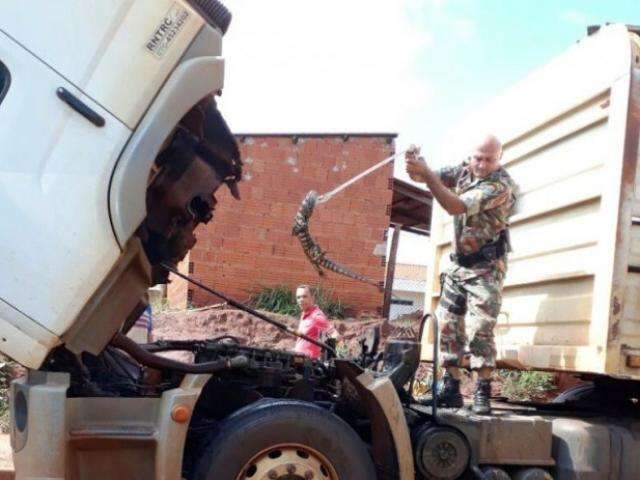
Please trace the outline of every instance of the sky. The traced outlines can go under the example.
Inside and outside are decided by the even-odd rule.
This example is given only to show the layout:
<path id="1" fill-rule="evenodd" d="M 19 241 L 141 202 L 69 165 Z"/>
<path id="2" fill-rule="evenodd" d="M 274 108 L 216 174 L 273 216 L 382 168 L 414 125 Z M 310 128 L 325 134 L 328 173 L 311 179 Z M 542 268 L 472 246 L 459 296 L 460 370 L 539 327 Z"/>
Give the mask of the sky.
<path id="1" fill-rule="evenodd" d="M 391 132 L 398 133 L 397 150 L 402 151 L 411 143 L 419 144 L 427 158 L 441 146 L 439 140 L 462 119 L 535 69 L 542 66 L 585 35 L 587 25 L 619 22 L 640 25 L 639 0 L 241 0 L 223 0 L 234 15 L 223 46 L 226 63 L 225 86 L 220 104 L 233 132 L 242 133 L 289 132 Z M 396 162 L 396 177 L 405 178 L 402 162 Z M 400 254 L 413 257 L 413 247 Z M 400 244 L 412 243 L 403 237 Z"/>

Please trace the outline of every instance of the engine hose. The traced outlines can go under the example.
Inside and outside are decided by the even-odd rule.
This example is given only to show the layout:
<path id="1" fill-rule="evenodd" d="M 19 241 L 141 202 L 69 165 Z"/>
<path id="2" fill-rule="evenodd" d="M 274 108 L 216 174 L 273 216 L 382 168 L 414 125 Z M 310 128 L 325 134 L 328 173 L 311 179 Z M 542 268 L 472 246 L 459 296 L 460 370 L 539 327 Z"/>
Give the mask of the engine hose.
<path id="1" fill-rule="evenodd" d="M 117 333 L 111 341 L 111 345 L 125 352 L 141 364 L 148 367 L 160 370 L 172 370 L 184 373 L 202 374 L 215 373 L 225 370 L 245 368 L 249 366 L 249 361 L 247 357 L 243 355 L 239 355 L 228 359 L 221 359 L 216 361 L 193 364 L 178 361 L 163 357 L 149 352 L 133 340 L 121 333 Z"/>
<path id="2" fill-rule="evenodd" d="M 195 352 L 200 344 L 216 343 L 226 339 L 232 340 L 236 344 L 241 344 L 241 339 L 231 335 L 222 335 L 211 339 L 199 340 L 161 340 L 145 344 L 140 344 L 141 347 L 148 352 L 153 353 L 172 351 L 184 351 Z"/>

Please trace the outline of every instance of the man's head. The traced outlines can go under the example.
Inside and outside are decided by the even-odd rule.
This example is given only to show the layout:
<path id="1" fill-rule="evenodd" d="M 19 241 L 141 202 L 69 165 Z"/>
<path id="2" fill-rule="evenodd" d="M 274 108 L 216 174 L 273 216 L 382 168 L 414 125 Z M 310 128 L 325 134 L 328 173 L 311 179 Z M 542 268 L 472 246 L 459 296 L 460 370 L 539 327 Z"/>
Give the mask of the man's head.
<path id="1" fill-rule="evenodd" d="M 483 136 L 475 143 L 470 156 L 470 167 L 474 175 L 478 177 L 483 178 L 496 171 L 500 166 L 500 160 L 502 156 L 502 144 L 493 134 L 488 134 Z"/>
<path id="2" fill-rule="evenodd" d="M 315 299 L 312 292 L 310 287 L 307 285 L 299 285 L 296 290 L 296 300 L 298 305 L 303 312 L 309 309 L 315 305 Z"/>

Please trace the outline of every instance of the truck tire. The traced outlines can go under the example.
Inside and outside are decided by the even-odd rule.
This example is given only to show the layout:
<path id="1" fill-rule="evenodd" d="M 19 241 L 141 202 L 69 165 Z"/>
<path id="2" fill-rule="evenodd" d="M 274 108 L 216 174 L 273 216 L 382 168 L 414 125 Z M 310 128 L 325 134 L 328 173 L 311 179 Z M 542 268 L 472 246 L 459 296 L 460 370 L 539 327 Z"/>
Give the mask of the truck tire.
<path id="1" fill-rule="evenodd" d="M 504 470 L 500 468 L 496 467 L 482 467 L 483 480 L 511 480 L 510 475 Z"/>
<path id="2" fill-rule="evenodd" d="M 592 382 L 576 385 L 564 391 L 551 401 L 553 403 L 578 403 L 596 406 L 600 403 L 595 386 Z"/>
<path id="3" fill-rule="evenodd" d="M 231 13 L 219 0 L 189 0 L 192 5 L 200 12 L 206 21 L 214 26 L 218 26 L 224 34 L 228 30 L 232 17 Z"/>
<path id="4" fill-rule="evenodd" d="M 340 418 L 311 403 L 291 400 L 263 400 L 239 410 L 227 418 L 205 448 L 204 453 L 196 465 L 194 479 L 199 480 L 256 480 L 266 478 L 273 480 L 289 479 L 340 480 L 376 479 L 375 467 L 365 445 L 355 432 Z"/>

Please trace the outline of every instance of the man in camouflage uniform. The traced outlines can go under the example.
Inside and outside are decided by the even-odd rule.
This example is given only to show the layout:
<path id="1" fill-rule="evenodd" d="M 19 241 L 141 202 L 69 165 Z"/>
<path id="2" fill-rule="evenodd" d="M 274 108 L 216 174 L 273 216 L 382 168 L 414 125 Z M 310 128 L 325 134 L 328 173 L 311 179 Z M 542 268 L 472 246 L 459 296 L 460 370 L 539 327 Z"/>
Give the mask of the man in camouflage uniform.
<path id="1" fill-rule="evenodd" d="M 463 401 L 460 391 L 460 364 L 468 348 L 470 368 L 477 372 L 478 380 L 473 409 L 477 413 L 490 413 L 490 379 L 496 360 L 494 329 L 501 305 L 503 283 L 507 268 L 508 233 L 509 219 L 515 202 L 515 185 L 508 173 L 498 164 L 502 154 L 502 144 L 492 135 L 488 135 L 480 141 L 467 161 L 455 167 L 446 167 L 435 172 L 430 169 L 415 147 L 406 154 L 408 173 L 413 180 L 425 182 L 440 205 L 454 217 L 454 251 L 451 265 L 442 276 L 442 295 L 435 313 L 441 326 L 441 344 L 443 364 L 446 368 L 443 388 L 438 397 L 438 403 L 444 406 L 462 408 Z"/>

